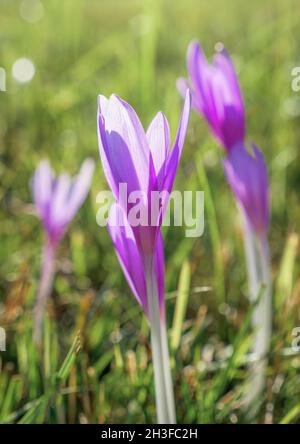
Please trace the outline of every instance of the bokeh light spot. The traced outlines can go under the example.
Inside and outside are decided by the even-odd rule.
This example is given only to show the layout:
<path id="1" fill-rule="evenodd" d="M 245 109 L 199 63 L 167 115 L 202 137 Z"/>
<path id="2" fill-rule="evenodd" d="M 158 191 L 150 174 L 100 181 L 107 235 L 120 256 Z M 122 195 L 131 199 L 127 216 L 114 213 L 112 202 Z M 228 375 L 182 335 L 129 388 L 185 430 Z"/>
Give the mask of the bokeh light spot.
<path id="1" fill-rule="evenodd" d="M 44 15 L 44 7 L 41 1 L 39 0 L 23 0 L 20 5 L 20 14 L 22 18 L 26 21 L 30 23 L 35 23 L 42 19 Z"/>
<path id="2" fill-rule="evenodd" d="M 18 58 L 13 65 L 12 70 L 12 74 L 15 80 L 21 83 L 26 83 L 31 81 L 35 74 L 35 67 L 33 63 L 30 59 L 24 58 Z"/>

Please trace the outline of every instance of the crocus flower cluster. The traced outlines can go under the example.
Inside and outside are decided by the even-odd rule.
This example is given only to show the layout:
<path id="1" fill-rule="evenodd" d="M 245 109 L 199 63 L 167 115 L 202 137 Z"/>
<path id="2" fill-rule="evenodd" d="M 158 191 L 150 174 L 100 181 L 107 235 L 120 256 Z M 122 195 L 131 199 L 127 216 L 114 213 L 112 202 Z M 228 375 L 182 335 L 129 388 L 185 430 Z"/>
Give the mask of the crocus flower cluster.
<path id="1" fill-rule="evenodd" d="M 269 223 L 269 189 L 267 168 L 261 151 L 254 145 L 248 150 L 245 143 L 245 112 L 243 100 L 234 66 L 227 52 L 223 49 L 215 55 L 212 64 L 208 63 L 201 47 L 197 42 L 192 42 L 188 48 L 187 63 L 189 80 L 178 79 L 177 86 L 182 95 L 189 86 L 191 90 L 193 108 L 205 118 L 213 134 L 225 149 L 226 155 L 224 166 L 226 177 L 244 217 L 244 236 L 249 285 L 249 294 L 251 302 L 257 299 L 263 284 L 266 288 L 261 297 L 260 302 L 253 315 L 253 327 L 255 334 L 253 351 L 259 363 L 254 371 L 250 389 L 246 397 L 247 403 L 251 403 L 261 391 L 264 383 L 265 357 L 268 352 L 271 333 L 271 315 L 272 311 L 271 294 L 271 284 L 267 235 Z"/>
<path id="2" fill-rule="evenodd" d="M 191 105 L 206 120 L 212 132 L 225 151 L 224 169 L 227 179 L 245 218 L 245 241 L 249 275 L 252 291 L 252 298 L 256 298 L 260 283 L 270 283 L 267 237 L 269 218 L 268 174 L 262 152 L 253 144 L 249 150 L 245 142 L 246 128 L 244 103 L 234 66 L 227 52 L 223 49 L 215 55 L 212 64 L 208 63 L 201 47 L 197 42 L 192 42 L 188 48 L 187 64 L 189 79 L 178 79 L 177 86 L 184 98 L 184 103 L 175 140 L 171 149 L 169 123 L 162 112 L 157 113 L 146 132 L 132 106 L 114 94 L 107 98 L 100 94 L 98 101 L 97 127 L 100 156 L 105 176 L 115 198 L 108 220 L 108 230 L 122 269 L 134 296 L 145 312 L 150 324 L 158 421 L 162 423 L 175 423 L 176 419 L 166 330 L 164 284 L 164 251 L 161 227 L 163 217 L 174 182 L 185 140 Z M 32 183 L 35 206 L 45 231 L 45 240 L 42 270 L 34 313 L 34 339 L 40 343 L 44 307 L 52 289 L 55 270 L 54 264 L 55 250 L 88 193 L 94 169 L 94 162 L 88 158 L 82 165 L 77 177 L 72 180 L 68 174 L 62 174 L 56 178 L 48 162 L 42 161 L 35 172 Z M 270 335 L 270 293 L 268 287 L 254 316 L 254 328 L 263 326 L 262 333 L 257 333 L 254 343 L 260 360 L 267 353 Z M 130 215 L 138 198 L 140 202 L 139 211 L 147 216 L 147 223 L 132 224 Z M 264 366 L 260 366 L 260 380 L 255 379 L 254 384 L 261 388 Z M 160 194 L 160 206 L 154 208 L 153 193 Z M 126 193 L 120 191 L 124 184 Z"/>
<path id="3" fill-rule="evenodd" d="M 64 173 L 56 178 L 47 160 L 41 161 L 33 177 L 32 184 L 34 202 L 45 231 L 45 243 L 43 251 L 42 265 L 42 269 L 34 312 L 34 340 L 39 344 L 41 340 L 41 333 L 44 309 L 48 298 L 52 290 L 55 271 L 54 263 L 56 247 L 66 231 L 67 227 L 74 217 L 87 196 L 90 186 L 94 168 L 94 161 L 91 159 L 86 159 L 82 165 L 78 175 L 72 180 L 69 175 Z"/>
<path id="4" fill-rule="evenodd" d="M 99 95 L 98 110 L 98 135 L 100 155 L 105 175 L 116 201 L 110 212 L 109 231 L 120 263 L 130 287 L 137 300 L 143 308 L 149 320 L 151 333 L 157 411 L 158 421 L 162 423 L 175 423 L 176 419 L 165 320 L 164 281 L 164 262 L 163 243 L 160 227 L 167 202 L 167 195 L 171 192 L 183 147 L 188 124 L 191 100 L 189 91 L 186 91 L 182 113 L 176 138 L 172 150 L 170 148 L 170 134 L 168 121 L 161 111 L 155 116 L 146 132 L 132 107 L 114 94 L 109 99 Z M 130 222 L 129 213 L 131 209 L 131 196 L 137 192 L 144 197 L 141 203 L 143 212 L 149 215 L 148 223 L 134 226 Z M 153 220 L 153 212 L 151 196 L 153 192 L 162 193 L 161 204 Z M 124 197 L 120 192 L 121 184 L 126 184 L 127 193 Z"/>
<path id="5" fill-rule="evenodd" d="M 269 221 L 268 176 L 263 155 L 255 145 L 252 153 L 248 151 L 245 145 L 245 108 L 236 73 L 230 57 L 224 48 L 214 56 L 213 63 L 209 64 L 201 47 L 197 42 L 192 42 L 188 48 L 187 63 L 189 80 L 179 79 L 176 86 L 183 95 L 186 89 L 190 86 L 192 97 L 192 104 L 195 110 L 206 119 L 213 134 L 222 145 L 227 153 L 227 157 L 224 164 L 227 179 L 239 203 L 243 209 L 250 225 L 254 232 L 260 235 L 267 233 Z"/>

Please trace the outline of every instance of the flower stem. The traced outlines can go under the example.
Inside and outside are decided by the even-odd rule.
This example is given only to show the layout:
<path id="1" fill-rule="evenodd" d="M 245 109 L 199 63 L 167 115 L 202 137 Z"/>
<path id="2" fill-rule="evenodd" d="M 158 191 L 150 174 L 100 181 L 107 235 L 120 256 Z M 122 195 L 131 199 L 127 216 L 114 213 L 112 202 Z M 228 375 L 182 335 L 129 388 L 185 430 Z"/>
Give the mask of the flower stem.
<path id="1" fill-rule="evenodd" d="M 34 309 L 34 321 L 33 338 L 35 342 L 39 345 L 41 343 L 42 333 L 43 317 L 48 298 L 50 296 L 53 286 L 53 282 L 55 271 L 54 259 L 55 257 L 55 248 L 50 242 L 46 242 L 43 249 L 42 268 L 38 289 L 36 301 Z"/>
<path id="2" fill-rule="evenodd" d="M 155 391 L 157 414 L 157 419 L 159 424 L 176 424 L 176 419 L 173 389 L 168 346 L 166 326 L 164 314 L 161 316 L 159 308 L 157 284 L 154 260 L 154 256 L 146 256 L 145 260 L 146 282 L 147 290 L 148 310 L 151 334 L 151 341 L 153 360 L 155 387 Z"/>
<path id="3" fill-rule="evenodd" d="M 251 302 L 254 303 L 263 285 L 264 288 L 260 300 L 254 311 L 252 321 L 252 327 L 254 331 L 254 340 L 253 349 L 254 361 L 251 365 L 250 369 L 251 373 L 249 383 L 249 389 L 246 398 L 246 406 L 249 406 L 262 392 L 265 382 L 265 374 L 267 363 L 267 356 L 269 351 L 272 326 L 272 310 L 271 287 L 270 264 L 268 244 L 267 240 L 265 236 L 256 236 L 249 225 L 245 216 L 245 250 L 249 283 L 249 297 Z"/>

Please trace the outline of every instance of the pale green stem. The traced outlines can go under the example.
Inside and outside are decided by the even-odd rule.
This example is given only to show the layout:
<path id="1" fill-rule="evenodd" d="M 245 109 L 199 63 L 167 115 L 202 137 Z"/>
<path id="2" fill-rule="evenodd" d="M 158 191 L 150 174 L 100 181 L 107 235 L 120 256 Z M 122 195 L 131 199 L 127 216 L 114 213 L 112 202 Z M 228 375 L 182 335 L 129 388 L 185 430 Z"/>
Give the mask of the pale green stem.
<path id="1" fill-rule="evenodd" d="M 144 257 L 145 266 L 147 294 L 148 308 L 151 336 L 151 342 L 153 361 L 155 388 L 155 392 L 157 415 L 157 420 L 159 424 L 176 424 L 176 419 L 174 397 L 170 364 L 166 325 L 164 315 L 160 314 L 158 295 L 157 282 L 153 255 Z"/>
<path id="2" fill-rule="evenodd" d="M 271 287 L 270 264 L 268 244 L 267 240 L 265 236 L 256 237 L 244 215 L 245 234 L 244 238 L 245 246 L 245 252 L 247 265 L 249 285 L 249 297 L 251 302 L 254 303 L 259 294 L 262 287 L 264 288 L 260 297 L 260 300 L 253 313 L 252 326 L 254 332 L 253 353 L 253 362 L 250 367 L 251 374 L 248 383 L 248 391 L 245 401 L 247 407 L 260 395 L 264 388 L 266 375 L 265 376 L 268 359 L 268 355 L 270 344 L 272 325 L 272 310 Z"/>
<path id="3" fill-rule="evenodd" d="M 54 262 L 55 254 L 55 249 L 53 245 L 47 242 L 44 247 L 43 252 L 42 263 L 42 267 L 35 306 L 34 309 L 34 323 L 33 338 L 36 343 L 41 344 L 43 319 L 44 313 L 48 298 L 50 296 L 53 286 L 53 282 L 55 271 L 55 266 Z"/>
<path id="4" fill-rule="evenodd" d="M 255 302 L 255 301 L 258 296 L 260 288 L 260 281 L 259 276 L 257 252 L 255 236 L 242 210 L 241 211 L 244 221 L 244 243 L 246 262 L 248 277 L 248 295 L 251 302 Z"/>

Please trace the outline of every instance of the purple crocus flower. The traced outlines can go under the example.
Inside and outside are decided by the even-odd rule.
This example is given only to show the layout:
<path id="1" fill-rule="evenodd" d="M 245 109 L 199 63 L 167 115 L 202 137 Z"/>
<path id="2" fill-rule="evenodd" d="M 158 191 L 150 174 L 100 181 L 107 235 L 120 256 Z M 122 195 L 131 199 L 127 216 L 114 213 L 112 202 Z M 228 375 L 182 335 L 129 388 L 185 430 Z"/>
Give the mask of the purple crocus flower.
<path id="1" fill-rule="evenodd" d="M 72 220 L 85 199 L 89 190 L 94 168 L 94 160 L 88 159 L 83 163 L 79 172 L 78 176 L 72 179 L 66 174 L 62 174 L 56 178 L 47 160 L 41 161 L 33 177 L 32 184 L 34 202 L 39 216 L 41 220 L 46 234 L 45 243 L 43 251 L 43 258 L 42 269 L 34 312 L 34 340 L 39 344 L 41 340 L 41 332 L 44 309 L 48 298 L 52 290 L 55 271 L 54 263 L 56 247 L 66 231 L 68 225 Z"/>
<path id="2" fill-rule="evenodd" d="M 110 223 L 110 232 L 127 279 L 135 295 L 147 314 L 147 302 L 136 289 L 141 288 L 140 283 L 135 282 L 135 275 L 145 275 L 143 268 L 146 256 L 161 255 L 160 248 L 159 233 L 162 215 L 167 203 L 167 195 L 171 192 L 179 162 L 183 146 L 188 123 L 190 108 L 190 95 L 187 91 L 176 138 L 172 150 L 170 150 L 170 135 L 168 121 L 161 111 L 156 115 L 145 133 L 139 119 L 132 107 L 114 94 L 108 99 L 103 96 L 99 96 L 98 120 L 98 135 L 100 155 L 105 175 L 119 206 L 117 211 L 126 227 L 120 227 L 121 223 Z M 149 218 L 148 223 L 144 226 L 129 226 L 128 217 L 132 206 L 128 201 L 128 195 L 138 191 L 144 192 L 146 197 L 144 205 Z M 156 224 L 151 224 L 151 195 L 153 191 L 163 192 L 160 211 L 157 215 Z M 134 265 L 135 274 L 129 269 L 129 264 L 133 267 L 129 256 L 132 252 L 132 248 L 136 251 L 135 255 L 140 258 Z M 127 190 L 126 196 L 120 196 L 120 188 L 121 184 L 126 184 Z M 163 297 L 160 297 L 160 303 L 161 313 L 164 308 Z M 128 239 L 130 239 L 130 248 L 128 248 Z M 164 263 L 159 258 L 158 263 Z M 123 252 L 123 245 L 127 245 Z"/>
<path id="3" fill-rule="evenodd" d="M 228 152 L 236 144 L 244 141 L 245 133 L 245 112 L 243 99 L 234 67 L 232 62 L 226 50 L 224 48 L 214 56 L 213 63 L 209 64 L 203 51 L 198 42 L 192 41 L 189 46 L 187 57 L 187 66 L 189 77 L 189 81 L 181 78 L 177 81 L 177 88 L 183 96 L 188 87 L 191 89 L 192 97 L 192 107 L 206 119 L 213 133 L 218 140 Z"/>
<path id="4" fill-rule="evenodd" d="M 235 146 L 230 152 L 224 162 L 224 168 L 228 182 L 236 198 L 244 211 L 247 218 L 252 229 L 259 236 L 265 236 L 269 223 L 269 205 L 268 174 L 264 158 L 260 150 L 253 144 L 253 154 L 250 154 L 244 146 L 241 144 Z"/>
<path id="5" fill-rule="evenodd" d="M 248 220 L 249 226 L 258 234 L 266 233 L 269 220 L 268 174 L 263 156 L 259 149 L 253 144 L 253 155 L 249 154 L 245 146 L 245 112 L 243 100 L 235 70 L 227 51 L 223 49 L 214 56 L 213 63 L 209 64 L 201 47 L 198 42 L 191 42 L 188 49 L 187 63 L 190 80 L 179 79 L 177 83 L 178 88 L 183 95 L 190 82 L 192 89 L 192 105 L 200 114 L 204 116 L 210 126 L 213 133 L 226 149 L 227 157 L 224 163 L 227 179 Z"/>
<path id="6" fill-rule="evenodd" d="M 240 206 L 243 217 L 245 251 L 248 276 L 250 301 L 254 302 L 260 293 L 263 284 L 265 288 L 258 305 L 253 314 L 252 323 L 254 332 L 253 353 L 258 362 L 250 368 L 249 389 L 246 394 L 245 399 L 246 405 L 250 405 L 262 392 L 265 382 L 265 373 L 272 329 L 272 306 L 270 260 L 267 236 L 270 215 L 269 206 L 269 197 L 268 174 L 264 158 L 260 150 L 253 144 L 250 154 L 243 144 L 237 144 L 229 153 L 224 162 L 224 167 L 227 180 Z"/>
<path id="7" fill-rule="evenodd" d="M 112 207 L 108 224 L 111 237 L 120 263 L 131 290 L 143 308 L 149 320 L 151 332 L 151 339 L 155 380 L 155 388 L 158 422 L 163 423 L 175 423 L 176 419 L 165 320 L 164 285 L 164 264 L 163 243 L 160 227 L 164 211 L 168 201 L 168 193 L 171 192 L 182 151 L 188 124 L 191 101 L 189 90 L 187 90 L 177 134 L 172 150 L 170 150 L 170 134 L 168 121 L 161 111 L 155 116 L 146 132 L 132 107 L 114 94 L 109 99 L 99 95 L 98 110 L 98 135 L 100 155 L 105 175 L 117 203 Z M 130 215 L 133 208 L 131 197 L 136 192 L 142 193 L 141 212 L 146 215 L 147 221 L 139 225 L 132 224 Z M 154 209 L 152 203 L 153 191 L 163 194 L 158 208 Z M 123 184 L 127 185 L 125 195 L 119 190 Z"/>
<path id="8" fill-rule="evenodd" d="M 91 159 L 86 159 L 82 165 L 78 175 L 72 180 L 70 176 L 64 173 L 55 178 L 54 174 L 48 161 L 44 160 L 41 161 L 35 173 L 32 181 L 34 202 L 39 216 L 46 232 L 49 243 L 55 246 L 61 239 L 68 225 L 72 220 L 85 199 L 89 190 L 94 168 L 94 161 Z"/>
<path id="9" fill-rule="evenodd" d="M 241 144 L 234 147 L 230 152 L 224 162 L 224 168 L 228 182 L 240 206 L 243 217 L 244 239 L 249 288 L 249 299 L 253 303 L 260 294 L 260 301 L 253 313 L 252 323 L 254 332 L 253 347 L 253 354 L 257 361 L 250 369 L 249 388 L 245 397 L 245 404 L 250 405 L 262 392 L 265 382 L 265 373 L 272 329 L 272 303 L 271 284 L 270 261 L 267 234 L 269 223 L 269 198 L 268 175 L 264 157 L 258 148 L 253 144 L 251 153 Z"/>

